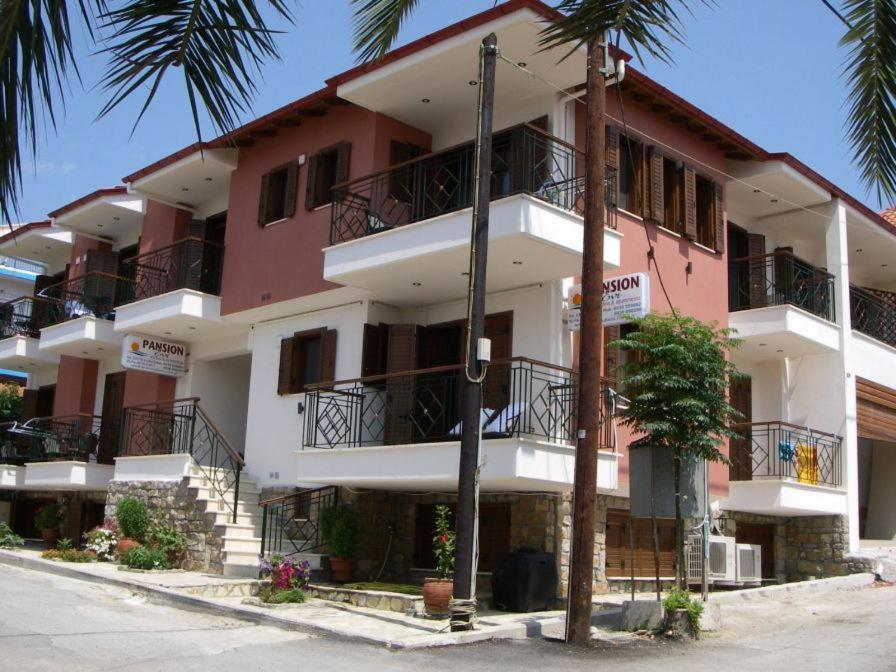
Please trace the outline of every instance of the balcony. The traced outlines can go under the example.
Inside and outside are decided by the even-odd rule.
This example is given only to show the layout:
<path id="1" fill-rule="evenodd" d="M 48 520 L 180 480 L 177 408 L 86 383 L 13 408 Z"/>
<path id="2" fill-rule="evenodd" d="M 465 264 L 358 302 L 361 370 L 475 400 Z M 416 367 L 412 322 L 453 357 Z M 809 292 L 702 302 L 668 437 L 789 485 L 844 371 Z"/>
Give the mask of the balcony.
<path id="1" fill-rule="evenodd" d="M 401 163 L 381 172 L 334 187 L 331 213 L 330 246 L 324 250 L 324 277 L 332 282 L 364 288 L 397 305 L 417 305 L 457 298 L 465 294 L 469 248 L 471 211 L 474 192 L 474 143 L 470 143 Z M 531 283 L 574 276 L 580 271 L 583 240 L 582 209 L 584 205 L 583 154 L 572 146 L 527 124 L 496 134 L 493 145 L 489 247 L 488 291 L 497 291 Z M 614 207 L 608 204 L 603 257 L 607 268 L 619 268 L 621 236 L 615 230 Z"/>
<path id="2" fill-rule="evenodd" d="M 56 319 L 58 313 L 57 304 L 51 300 L 39 297 L 21 297 L 0 306 L 0 367 L 28 372 L 31 372 L 41 367 L 58 365 L 59 359 L 58 354 L 42 351 L 39 347 L 40 330 L 49 325 Z"/>
<path id="3" fill-rule="evenodd" d="M 113 307 L 123 287 L 122 277 L 104 272 L 90 272 L 83 275 L 46 288 L 41 293 L 42 297 L 50 299 L 53 306 L 48 325 L 42 328 L 39 348 L 44 352 L 88 358 L 104 358 L 106 351 L 119 349 L 124 337 L 114 331 L 115 312 Z"/>
<path id="4" fill-rule="evenodd" d="M 6 472 L 15 476 L 15 485 L 9 487 L 26 490 L 92 490 L 105 489 L 113 473 L 113 460 L 118 444 L 118 426 L 110 423 L 103 423 L 100 417 L 87 415 L 73 415 L 32 419 L 22 423 L 15 422 L 4 426 L 0 432 L 0 460 Z"/>
<path id="5" fill-rule="evenodd" d="M 744 342 L 735 355 L 755 362 L 839 351 L 839 333 L 835 321 L 834 298 L 834 277 L 829 273 L 804 262 L 790 252 L 781 250 L 769 254 L 731 259 L 729 270 L 729 324 Z"/>
<path id="6" fill-rule="evenodd" d="M 462 430 L 460 396 L 464 381 L 463 366 L 446 366 L 323 384 L 313 387 L 306 395 L 304 415 L 304 450 L 298 452 L 298 478 L 300 482 L 405 490 L 430 489 L 451 490 L 456 487 L 460 439 Z M 571 488 L 574 466 L 575 417 L 577 396 L 577 374 L 570 370 L 521 357 L 490 364 L 483 387 L 484 403 L 482 414 L 483 464 L 480 486 L 485 490 L 567 491 Z M 603 423 L 597 480 L 600 488 L 612 491 L 617 485 L 617 456 L 613 448 L 612 423 Z"/>
<path id="7" fill-rule="evenodd" d="M 809 428 L 778 421 L 734 425 L 733 429 L 743 438 L 730 441 L 729 495 L 722 505 L 724 509 L 767 515 L 796 516 L 846 514 L 846 493 L 842 487 L 841 437 Z"/>
<path id="8" fill-rule="evenodd" d="M 896 347 L 896 305 L 870 290 L 851 285 L 850 290 L 850 301 L 852 329 L 892 347 Z"/>
<path id="9" fill-rule="evenodd" d="M 191 237 L 125 262 L 123 287 L 116 303 L 115 331 L 122 332 L 136 331 L 160 337 L 172 337 L 188 341 L 207 334 L 221 324 L 220 305 L 221 278 L 223 266 L 224 246 Z"/>

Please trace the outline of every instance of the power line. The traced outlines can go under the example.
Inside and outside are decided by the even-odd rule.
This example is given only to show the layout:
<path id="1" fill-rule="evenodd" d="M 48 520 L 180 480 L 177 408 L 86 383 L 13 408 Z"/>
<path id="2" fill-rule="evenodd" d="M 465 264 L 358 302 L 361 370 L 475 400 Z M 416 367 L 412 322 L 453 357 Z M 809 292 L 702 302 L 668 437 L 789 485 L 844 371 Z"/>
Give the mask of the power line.
<path id="1" fill-rule="evenodd" d="M 827 0 L 821 0 L 822 3 L 850 30 L 854 29 L 851 23 L 847 20 L 843 14 L 839 11 Z"/>

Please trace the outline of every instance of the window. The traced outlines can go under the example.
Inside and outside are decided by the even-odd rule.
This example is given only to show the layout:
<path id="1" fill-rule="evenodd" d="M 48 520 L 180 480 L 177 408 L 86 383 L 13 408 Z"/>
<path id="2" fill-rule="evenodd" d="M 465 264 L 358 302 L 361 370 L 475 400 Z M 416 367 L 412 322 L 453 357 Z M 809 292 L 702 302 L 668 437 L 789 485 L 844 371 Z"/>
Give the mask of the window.
<path id="1" fill-rule="evenodd" d="M 697 233 L 696 238 L 697 242 L 707 247 L 715 249 L 715 184 L 707 178 L 697 175 L 696 180 L 696 217 Z"/>
<path id="2" fill-rule="evenodd" d="M 318 207 L 331 203 L 332 197 L 331 191 L 334 186 L 348 180 L 348 169 L 351 144 L 347 142 L 343 142 L 324 149 L 309 158 L 308 165 L 305 205 L 306 210 L 312 210 Z"/>
<path id="3" fill-rule="evenodd" d="M 336 330 L 318 329 L 310 331 L 297 333 L 292 336 L 281 340 L 278 394 L 282 395 L 303 393 L 306 385 L 334 380 L 335 365 Z"/>
<path id="4" fill-rule="evenodd" d="M 640 216 L 644 215 L 643 201 L 645 173 L 644 168 L 644 156 L 643 145 L 636 140 L 620 134 L 619 141 L 619 154 L 620 158 L 618 180 L 619 178 L 619 197 L 618 206 L 623 209 L 633 214 Z"/>
<path id="5" fill-rule="evenodd" d="M 665 228 L 683 234 L 683 217 L 682 178 L 680 170 L 675 161 L 667 157 L 663 157 L 663 224 Z"/>
<path id="6" fill-rule="evenodd" d="M 262 178 L 259 202 L 258 223 L 261 226 L 293 216 L 295 211 L 295 207 L 298 170 L 298 163 L 290 163 L 265 174 Z"/>

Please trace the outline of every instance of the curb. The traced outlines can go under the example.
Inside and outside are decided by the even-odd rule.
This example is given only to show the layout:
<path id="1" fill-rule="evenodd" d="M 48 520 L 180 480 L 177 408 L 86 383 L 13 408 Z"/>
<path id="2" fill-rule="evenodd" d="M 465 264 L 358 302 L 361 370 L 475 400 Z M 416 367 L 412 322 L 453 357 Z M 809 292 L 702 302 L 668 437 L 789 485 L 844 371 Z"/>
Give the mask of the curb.
<path id="1" fill-rule="evenodd" d="M 787 596 L 799 596 L 826 593 L 867 587 L 875 583 L 877 577 L 871 573 L 862 573 L 844 576 L 827 578 L 727 592 L 717 592 L 712 594 L 710 600 L 724 604 L 730 604 L 745 601 L 755 601 Z"/>

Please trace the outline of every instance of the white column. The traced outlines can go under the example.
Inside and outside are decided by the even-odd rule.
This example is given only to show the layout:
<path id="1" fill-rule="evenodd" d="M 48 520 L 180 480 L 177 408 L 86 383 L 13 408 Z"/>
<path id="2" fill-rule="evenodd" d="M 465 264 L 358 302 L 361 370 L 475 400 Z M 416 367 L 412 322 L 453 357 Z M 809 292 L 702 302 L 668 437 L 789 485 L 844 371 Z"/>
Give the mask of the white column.
<path id="1" fill-rule="evenodd" d="M 859 548 L 859 496 L 858 473 L 858 448 L 856 410 L 856 387 L 853 373 L 851 348 L 852 338 L 849 291 L 848 247 L 847 236 L 846 207 L 835 197 L 832 201 L 829 213 L 830 217 L 826 229 L 826 251 L 828 271 L 834 274 L 834 302 L 837 322 L 840 329 L 840 380 L 832 381 L 832 394 L 842 395 L 842 417 L 839 434 L 843 437 L 841 458 L 842 480 L 847 493 L 847 507 L 849 526 L 849 552 Z"/>

